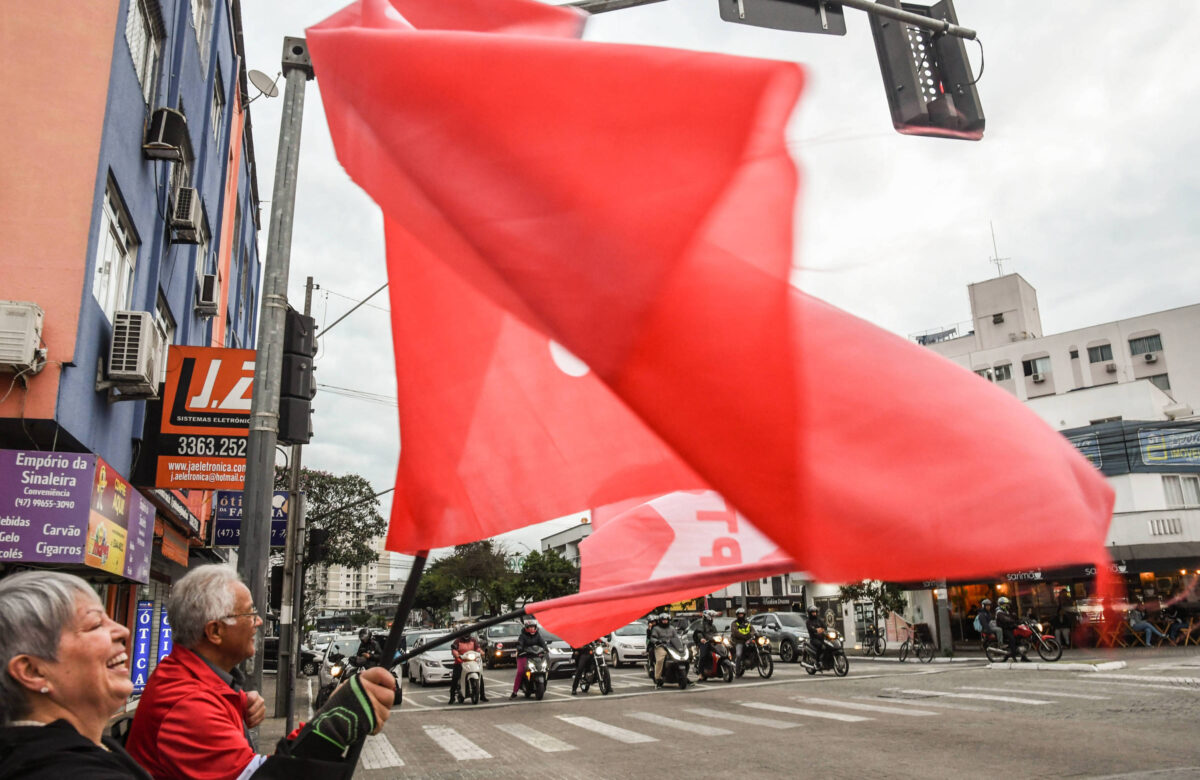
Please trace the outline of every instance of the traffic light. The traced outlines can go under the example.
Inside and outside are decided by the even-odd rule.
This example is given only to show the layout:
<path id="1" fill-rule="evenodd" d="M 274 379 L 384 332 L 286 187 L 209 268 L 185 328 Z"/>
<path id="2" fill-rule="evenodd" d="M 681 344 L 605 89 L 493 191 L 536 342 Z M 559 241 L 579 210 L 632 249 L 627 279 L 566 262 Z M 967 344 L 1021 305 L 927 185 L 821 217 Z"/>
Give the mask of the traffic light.
<path id="1" fill-rule="evenodd" d="M 845 20 L 841 4 L 824 0 L 718 0 L 721 18 L 725 21 L 788 31 L 837 35 L 846 35 Z"/>
<path id="2" fill-rule="evenodd" d="M 308 534 L 309 540 L 308 549 L 308 553 L 305 559 L 307 564 L 318 564 L 324 561 L 328 555 L 328 546 L 329 530 L 322 528 L 314 527 L 309 530 Z"/>
<path id="3" fill-rule="evenodd" d="M 284 346 L 278 424 L 278 442 L 289 444 L 307 444 L 312 437 L 311 411 L 311 399 L 315 396 L 316 388 L 313 366 L 313 357 L 316 353 L 316 322 L 314 318 L 300 314 L 289 306 L 285 320 Z"/>
<path id="4" fill-rule="evenodd" d="M 894 126 L 902 134 L 979 140 L 984 133 L 985 120 L 962 38 L 917 27 L 876 14 L 870 14 L 869 18 Z M 898 0 L 878 0 L 876 4 L 958 24 L 952 0 L 943 0 L 929 7 L 902 3 Z"/>

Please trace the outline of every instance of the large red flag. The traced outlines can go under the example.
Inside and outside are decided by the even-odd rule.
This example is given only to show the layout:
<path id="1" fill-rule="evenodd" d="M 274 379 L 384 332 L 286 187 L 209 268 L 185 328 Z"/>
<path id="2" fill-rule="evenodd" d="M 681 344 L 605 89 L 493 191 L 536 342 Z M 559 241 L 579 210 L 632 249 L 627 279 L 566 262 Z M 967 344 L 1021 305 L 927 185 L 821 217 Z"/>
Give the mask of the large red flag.
<path id="1" fill-rule="evenodd" d="M 1008 394 L 948 361 L 812 298 L 789 286 L 795 175 L 783 132 L 802 80 L 794 64 L 652 48 L 588 43 L 556 37 L 579 29 L 574 11 L 519 0 L 364 0 L 308 32 L 338 158 L 386 213 L 402 439 L 389 548 L 406 551 L 463 542 L 619 498 L 706 487 L 715 488 L 816 578 L 831 581 L 957 576 L 1098 558 L 1114 498 L 1101 476 L 1063 439 Z M 583 359 L 570 376 L 552 367 L 551 339 Z"/>

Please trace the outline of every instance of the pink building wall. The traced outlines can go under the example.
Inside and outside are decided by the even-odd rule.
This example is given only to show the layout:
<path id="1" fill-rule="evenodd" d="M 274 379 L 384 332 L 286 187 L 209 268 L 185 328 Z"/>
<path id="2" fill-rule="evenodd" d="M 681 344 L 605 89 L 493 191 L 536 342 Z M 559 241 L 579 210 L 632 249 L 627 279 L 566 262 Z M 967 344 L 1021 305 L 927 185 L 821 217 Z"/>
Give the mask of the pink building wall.
<path id="1" fill-rule="evenodd" d="M 0 3 L 0 73 L 5 74 L 0 96 L 0 117 L 21 117 L 21 121 L 0 121 L 0 146 L 5 152 L 5 163 L 0 168 L 0 299 L 34 301 L 46 311 L 43 339 L 51 364 L 29 382 L 28 398 L 14 392 L 0 408 L 0 416 L 53 418 L 58 394 L 59 363 L 72 361 L 83 288 L 91 282 L 84 277 L 111 63 L 119 6 L 117 2 L 79 2 L 72 0 Z M 45 29 L 46 18 L 56 19 L 54 30 Z"/>

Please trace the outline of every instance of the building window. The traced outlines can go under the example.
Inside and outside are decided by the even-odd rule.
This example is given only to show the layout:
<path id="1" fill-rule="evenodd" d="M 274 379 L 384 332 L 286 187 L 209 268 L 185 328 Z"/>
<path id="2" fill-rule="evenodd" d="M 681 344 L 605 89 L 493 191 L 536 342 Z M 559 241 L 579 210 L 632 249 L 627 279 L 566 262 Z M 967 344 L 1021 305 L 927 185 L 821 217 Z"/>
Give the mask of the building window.
<path id="1" fill-rule="evenodd" d="M 203 66 L 207 66 L 208 52 L 210 42 L 213 17 L 213 0 L 191 0 L 192 21 L 196 36 L 199 51 L 200 61 Z"/>
<path id="2" fill-rule="evenodd" d="M 994 375 L 995 381 L 999 382 L 1000 381 L 1011 380 L 1012 378 L 1011 364 L 1006 363 L 997 365 L 994 368 Z"/>
<path id="3" fill-rule="evenodd" d="M 223 125 L 225 98 L 220 65 L 218 63 L 215 70 L 214 86 L 212 96 L 211 121 L 214 140 L 219 144 Z"/>
<path id="4" fill-rule="evenodd" d="M 1141 354 L 1152 352 L 1158 352 L 1162 350 L 1161 339 L 1157 333 L 1153 335 L 1129 340 L 1131 354 L 1135 356 Z"/>
<path id="5" fill-rule="evenodd" d="M 1168 375 L 1166 373 L 1157 375 L 1146 377 L 1154 386 L 1165 392 L 1170 392 L 1171 388 Z"/>
<path id="6" fill-rule="evenodd" d="M 1024 376 L 1028 377 L 1034 374 L 1046 374 L 1050 372 L 1051 365 L 1049 357 L 1041 357 L 1022 361 L 1023 363 L 1023 370 Z"/>
<path id="7" fill-rule="evenodd" d="M 1111 344 L 1104 344 L 1102 345 L 1088 348 L 1089 363 L 1095 363 L 1113 361 L 1113 356 Z"/>
<path id="8" fill-rule="evenodd" d="M 976 374 L 989 382 L 993 381 L 993 374 L 992 369 L 988 368 L 984 368 L 973 371 Z"/>
<path id="9" fill-rule="evenodd" d="M 1069 352 L 1069 357 L 1073 360 L 1079 358 L 1079 353 L 1077 349 L 1071 349 Z"/>
<path id="10" fill-rule="evenodd" d="M 152 103 L 161 53 L 162 36 L 161 22 L 154 23 L 160 19 L 160 12 L 156 0 L 130 0 L 125 31 L 125 35 L 134 68 L 141 86 L 144 100 L 148 105 Z"/>
<path id="11" fill-rule="evenodd" d="M 1200 476 L 1192 475 L 1164 475 L 1162 479 L 1168 507 L 1173 508 L 1195 507 L 1200 506 Z"/>
<path id="12" fill-rule="evenodd" d="M 176 330 L 176 323 L 166 300 L 160 291 L 157 297 L 155 324 L 161 338 L 162 346 L 158 382 L 164 381 L 167 368 L 167 360 L 169 348 L 174 342 Z"/>
<path id="13" fill-rule="evenodd" d="M 133 232 L 128 214 L 120 200 L 113 182 L 109 181 L 101 204 L 99 233 L 97 237 L 96 261 L 93 283 L 93 294 L 111 323 L 116 311 L 129 309 L 132 297 L 132 288 L 138 250 L 138 242 Z"/>
<path id="14" fill-rule="evenodd" d="M 204 275 L 208 273 L 209 264 L 208 259 L 210 233 L 206 218 L 203 214 L 203 209 L 201 209 L 201 219 L 198 233 L 195 259 L 196 265 L 195 269 L 197 285 L 202 284 Z"/>

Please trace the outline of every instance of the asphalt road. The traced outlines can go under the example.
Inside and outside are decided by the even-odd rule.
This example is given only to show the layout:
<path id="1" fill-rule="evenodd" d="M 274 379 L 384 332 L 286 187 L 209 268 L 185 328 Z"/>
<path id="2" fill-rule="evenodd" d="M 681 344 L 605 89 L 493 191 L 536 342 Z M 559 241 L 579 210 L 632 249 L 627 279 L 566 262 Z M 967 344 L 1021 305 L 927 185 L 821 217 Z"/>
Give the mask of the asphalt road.
<path id="1" fill-rule="evenodd" d="M 1179 648 L 1120 655 L 1127 667 L 1108 671 L 1068 671 L 1071 653 L 1051 669 L 991 669 L 979 660 L 923 665 L 852 658 L 849 677 L 810 676 L 798 665 L 778 664 L 771 680 L 747 677 L 729 684 L 718 682 L 656 691 L 641 669 L 614 670 L 614 693 L 570 696 L 570 680 L 553 680 L 545 700 L 510 699 L 512 669 L 486 672 L 490 704 L 448 706 L 445 686 L 424 688 L 406 681 L 404 706 L 394 710 L 382 734 L 368 740 L 356 777 L 367 779 L 407 777 L 622 778 L 727 775 L 743 768 L 767 776 L 906 778 L 959 778 L 991 775 L 1009 778 L 1153 778 L 1160 780 L 1200 777 L 1200 651 Z"/>

